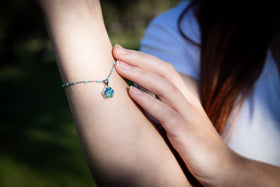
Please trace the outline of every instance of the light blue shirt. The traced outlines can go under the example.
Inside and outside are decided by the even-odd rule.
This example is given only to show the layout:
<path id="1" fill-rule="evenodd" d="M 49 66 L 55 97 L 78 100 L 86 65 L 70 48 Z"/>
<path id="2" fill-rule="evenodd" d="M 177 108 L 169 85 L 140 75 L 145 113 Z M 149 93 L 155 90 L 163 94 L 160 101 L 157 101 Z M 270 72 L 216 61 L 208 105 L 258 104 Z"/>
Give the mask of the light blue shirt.
<path id="1" fill-rule="evenodd" d="M 225 131 L 231 132 L 224 140 L 233 150 L 243 156 L 253 159 L 272 164 L 280 167 L 280 79 L 276 63 L 272 56 L 270 49 L 266 58 L 265 66 L 259 78 L 244 102 L 239 112 L 237 107 L 235 108 L 225 127 Z M 183 1 L 176 7 L 156 17 L 149 25 L 141 42 L 141 51 L 158 57 L 172 64 L 177 71 L 193 77 L 199 81 L 200 79 L 200 49 L 184 39 L 179 32 L 177 25 L 177 20 L 184 9 L 189 3 L 189 1 Z M 191 9 L 184 17 L 182 21 L 182 26 L 183 32 L 195 42 L 200 43 L 200 30 L 197 22 Z"/>

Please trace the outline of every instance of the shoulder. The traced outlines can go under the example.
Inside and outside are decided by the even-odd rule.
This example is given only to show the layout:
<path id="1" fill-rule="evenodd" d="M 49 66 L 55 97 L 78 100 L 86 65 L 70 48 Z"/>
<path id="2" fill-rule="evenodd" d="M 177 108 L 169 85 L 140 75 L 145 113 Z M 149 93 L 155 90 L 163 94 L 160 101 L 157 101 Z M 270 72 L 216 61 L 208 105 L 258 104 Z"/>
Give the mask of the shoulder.
<path id="1" fill-rule="evenodd" d="M 178 20 L 181 15 L 185 9 L 190 5 L 190 1 L 183 1 L 175 7 L 161 14 L 151 21 L 145 33 L 144 37 L 141 42 L 140 49 L 141 51 L 155 56 L 172 64 L 177 71 L 177 72 L 186 74 L 191 76 L 199 80 L 199 63 L 200 49 L 196 46 L 186 40 L 179 31 Z M 197 22 L 192 9 L 190 9 L 184 16 L 182 22 L 180 26 L 185 34 L 191 39 L 196 42 L 199 42 L 200 38 L 200 35 Z"/>
<path id="2" fill-rule="evenodd" d="M 151 21 L 150 25 L 154 24 L 163 25 L 171 29 L 173 29 L 177 28 L 177 21 L 182 13 L 186 7 L 190 5 L 190 1 L 183 1 L 180 3 L 175 7 L 161 14 Z"/>
<path id="3" fill-rule="evenodd" d="M 180 16 L 184 10 L 190 3 L 190 1 L 183 1 L 180 3 L 175 7 L 161 14 L 152 20 L 149 24 L 147 29 L 146 30 L 144 40 L 145 43 L 145 38 L 152 36 L 154 38 L 164 39 L 167 40 L 172 37 L 174 37 L 172 39 L 176 38 L 178 40 L 175 42 L 182 41 L 183 41 L 180 33 L 178 27 L 178 20 Z"/>

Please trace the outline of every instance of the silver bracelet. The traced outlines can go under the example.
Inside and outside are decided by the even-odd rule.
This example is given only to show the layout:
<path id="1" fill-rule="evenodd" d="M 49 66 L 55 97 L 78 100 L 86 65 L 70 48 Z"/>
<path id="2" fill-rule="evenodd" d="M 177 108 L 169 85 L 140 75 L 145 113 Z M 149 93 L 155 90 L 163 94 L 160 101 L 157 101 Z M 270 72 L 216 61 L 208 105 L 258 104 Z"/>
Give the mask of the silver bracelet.
<path id="1" fill-rule="evenodd" d="M 80 81 L 70 82 L 62 84 L 62 88 L 79 84 L 94 83 L 103 83 L 104 85 L 104 87 L 101 93 L 104 98 L 107 99 L 113 97 L 114 91 L 109 85 L 109 80 L 114 70 L 114 68 L 116 63 L 114 60 L 113 65 L 106 79 L 102 80 L 90 80 Z"/>

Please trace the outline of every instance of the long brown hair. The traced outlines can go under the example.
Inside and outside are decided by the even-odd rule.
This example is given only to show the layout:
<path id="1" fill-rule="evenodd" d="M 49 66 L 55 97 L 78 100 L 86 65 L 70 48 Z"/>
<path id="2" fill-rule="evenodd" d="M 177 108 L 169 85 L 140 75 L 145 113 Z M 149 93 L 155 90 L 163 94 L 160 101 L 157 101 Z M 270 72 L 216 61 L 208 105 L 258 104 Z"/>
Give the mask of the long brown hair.
<path id="1" fill-rule="evenodd" d="M 200 82 L 201 100 L 204 108 L 216 129 L 221 134 L 227 121 L 235 105 L 238 98 L 242 101 L 249 92 L 260 75 L 264 66 L 267 53 L 270 43 L 279 26 L 280 19 L 280 12 L 277 5 L 277 1 L 255 1 L 250 3 L 242 1 L 242 4 L 238 4 L 238 1 L 198 0 L 194 0 L 182 13 L 178 21 L 178 26 L 181 33 L 188 41 L 200 47 L 201 51 L 200 58 Z M 200 27 L 201 33 L 201 43 L 197 44 L 185 35 L 180 25 L 185 15 L 192 7 Z"/>

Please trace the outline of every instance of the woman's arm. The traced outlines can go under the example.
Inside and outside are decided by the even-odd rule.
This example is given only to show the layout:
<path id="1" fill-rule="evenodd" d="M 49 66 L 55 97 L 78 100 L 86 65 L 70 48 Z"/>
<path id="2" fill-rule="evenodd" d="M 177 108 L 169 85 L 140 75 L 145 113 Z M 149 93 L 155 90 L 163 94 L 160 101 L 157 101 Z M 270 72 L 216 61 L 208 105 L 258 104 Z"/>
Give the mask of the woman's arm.
<path id="1" fill-rule="evenodd" d="M 72 113 L 77 129 L 89 166 L 98 185 L 103 186 L 188 186 L 188 182 L 176 160 L 166 144 L 162 138 L 139 109 L 129 97 L 127 91 L 127 83 L 114 71 L 110 79 L 110 85 L 115 91 L 114 97 L 109 99 L 105 99 L 100 95 L 104 84 L 82 84 L 66 87 L 65 89 Z M 44 12 L 49 33 L 52 43 L 63 82 L 71 82 L 81 80 L 90 80 L 105 79 L 112 66 L 113 59 L 111 51 L 112 47 L 104 26 L 99 0 L 38 0 Z"/>

